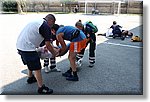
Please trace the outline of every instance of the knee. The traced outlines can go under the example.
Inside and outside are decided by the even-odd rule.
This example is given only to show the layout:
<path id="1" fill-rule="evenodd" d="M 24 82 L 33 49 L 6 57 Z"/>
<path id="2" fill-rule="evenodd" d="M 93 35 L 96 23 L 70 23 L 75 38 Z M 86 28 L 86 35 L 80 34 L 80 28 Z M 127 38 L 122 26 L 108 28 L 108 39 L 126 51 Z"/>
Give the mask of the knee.
<path id="1" fill-rule="evenodd" d="M 71 62 L 72 61 L 76 59 L 76 56 L 70 56 L 72 55 L 68 56 L 68 58 Z"/>

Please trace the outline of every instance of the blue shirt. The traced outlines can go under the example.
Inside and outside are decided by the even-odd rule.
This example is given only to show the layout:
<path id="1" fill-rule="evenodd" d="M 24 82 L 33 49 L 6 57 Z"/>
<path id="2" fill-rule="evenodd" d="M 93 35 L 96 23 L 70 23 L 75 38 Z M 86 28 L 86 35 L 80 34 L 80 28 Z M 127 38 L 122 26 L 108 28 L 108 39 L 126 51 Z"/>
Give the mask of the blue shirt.
<path id="1" fill-rule="evenodd" d="M 64 34 L 64 38 L 63 36 L 64 40 L 67 40 L 73 42 L 78 42 L 86 38 L 85 34 L 80 30 L 80 33 L 76 39 L 75 37 L 72 41 L 71 38 L 72 36 L 74 31 L 78 29 L 72 26 L 63 26 L 65 27 L 61 27 L 57 30 L 56 35 L 61 34 L 59 33 L 63 33 Z"/>

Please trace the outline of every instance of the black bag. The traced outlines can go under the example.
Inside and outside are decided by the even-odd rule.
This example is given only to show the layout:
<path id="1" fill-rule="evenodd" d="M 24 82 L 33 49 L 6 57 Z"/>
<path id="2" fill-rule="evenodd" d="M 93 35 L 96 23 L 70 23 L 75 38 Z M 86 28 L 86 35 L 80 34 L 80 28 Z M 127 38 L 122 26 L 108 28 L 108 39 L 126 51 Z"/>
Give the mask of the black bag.
<path id="1" fill-rule="evenodd" d="M 71 41 L 79 36 L 80 32 L 80 30 L 76 29 L 73 33 L 71 37 Z"/>

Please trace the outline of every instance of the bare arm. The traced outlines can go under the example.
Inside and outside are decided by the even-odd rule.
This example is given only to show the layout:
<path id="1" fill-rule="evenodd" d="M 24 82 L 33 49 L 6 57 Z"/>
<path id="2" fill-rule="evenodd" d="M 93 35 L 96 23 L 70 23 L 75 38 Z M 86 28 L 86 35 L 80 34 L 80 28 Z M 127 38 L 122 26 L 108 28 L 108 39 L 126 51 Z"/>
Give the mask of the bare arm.
<path id="1" fill-rule="evenodd" d="M 59 50 L 58 51 L 54 50 L 54 49 L 53 45 L 49 42 L 51 41 L 45 41 L 46 48 L 51 52 L 53 56 L 56 56 L 58 54 Z"/>
<path id="2" fill-rule="evenodd" d="M 60 55 L 66 51 L 67 47 L 65 42 L 63 38 L 63 33 L 61 33 L 56 36 L 56 37 L 58 41 L 62 47 L 60 50 L 59 55 L 60 53 Z"/>
<path id="3" fill-rule="evenodd" d="M 56 45 L 59 46 L 59 42 L 56 38 Z"/>

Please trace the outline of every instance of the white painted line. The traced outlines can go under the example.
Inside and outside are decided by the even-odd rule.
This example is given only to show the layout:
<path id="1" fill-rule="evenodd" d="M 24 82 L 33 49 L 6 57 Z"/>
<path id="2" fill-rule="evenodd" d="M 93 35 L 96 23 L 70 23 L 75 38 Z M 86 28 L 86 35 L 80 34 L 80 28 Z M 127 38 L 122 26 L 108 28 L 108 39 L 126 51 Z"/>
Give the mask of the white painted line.
<path id="1" fill-rule="evenodd" d="M 144 48 L 139 46 L 128 45 L 116 43 L 106 42 L 102 42 L 105 44 L 107 44 L 119 46 L 129 47 L 134 48 Z"/>

